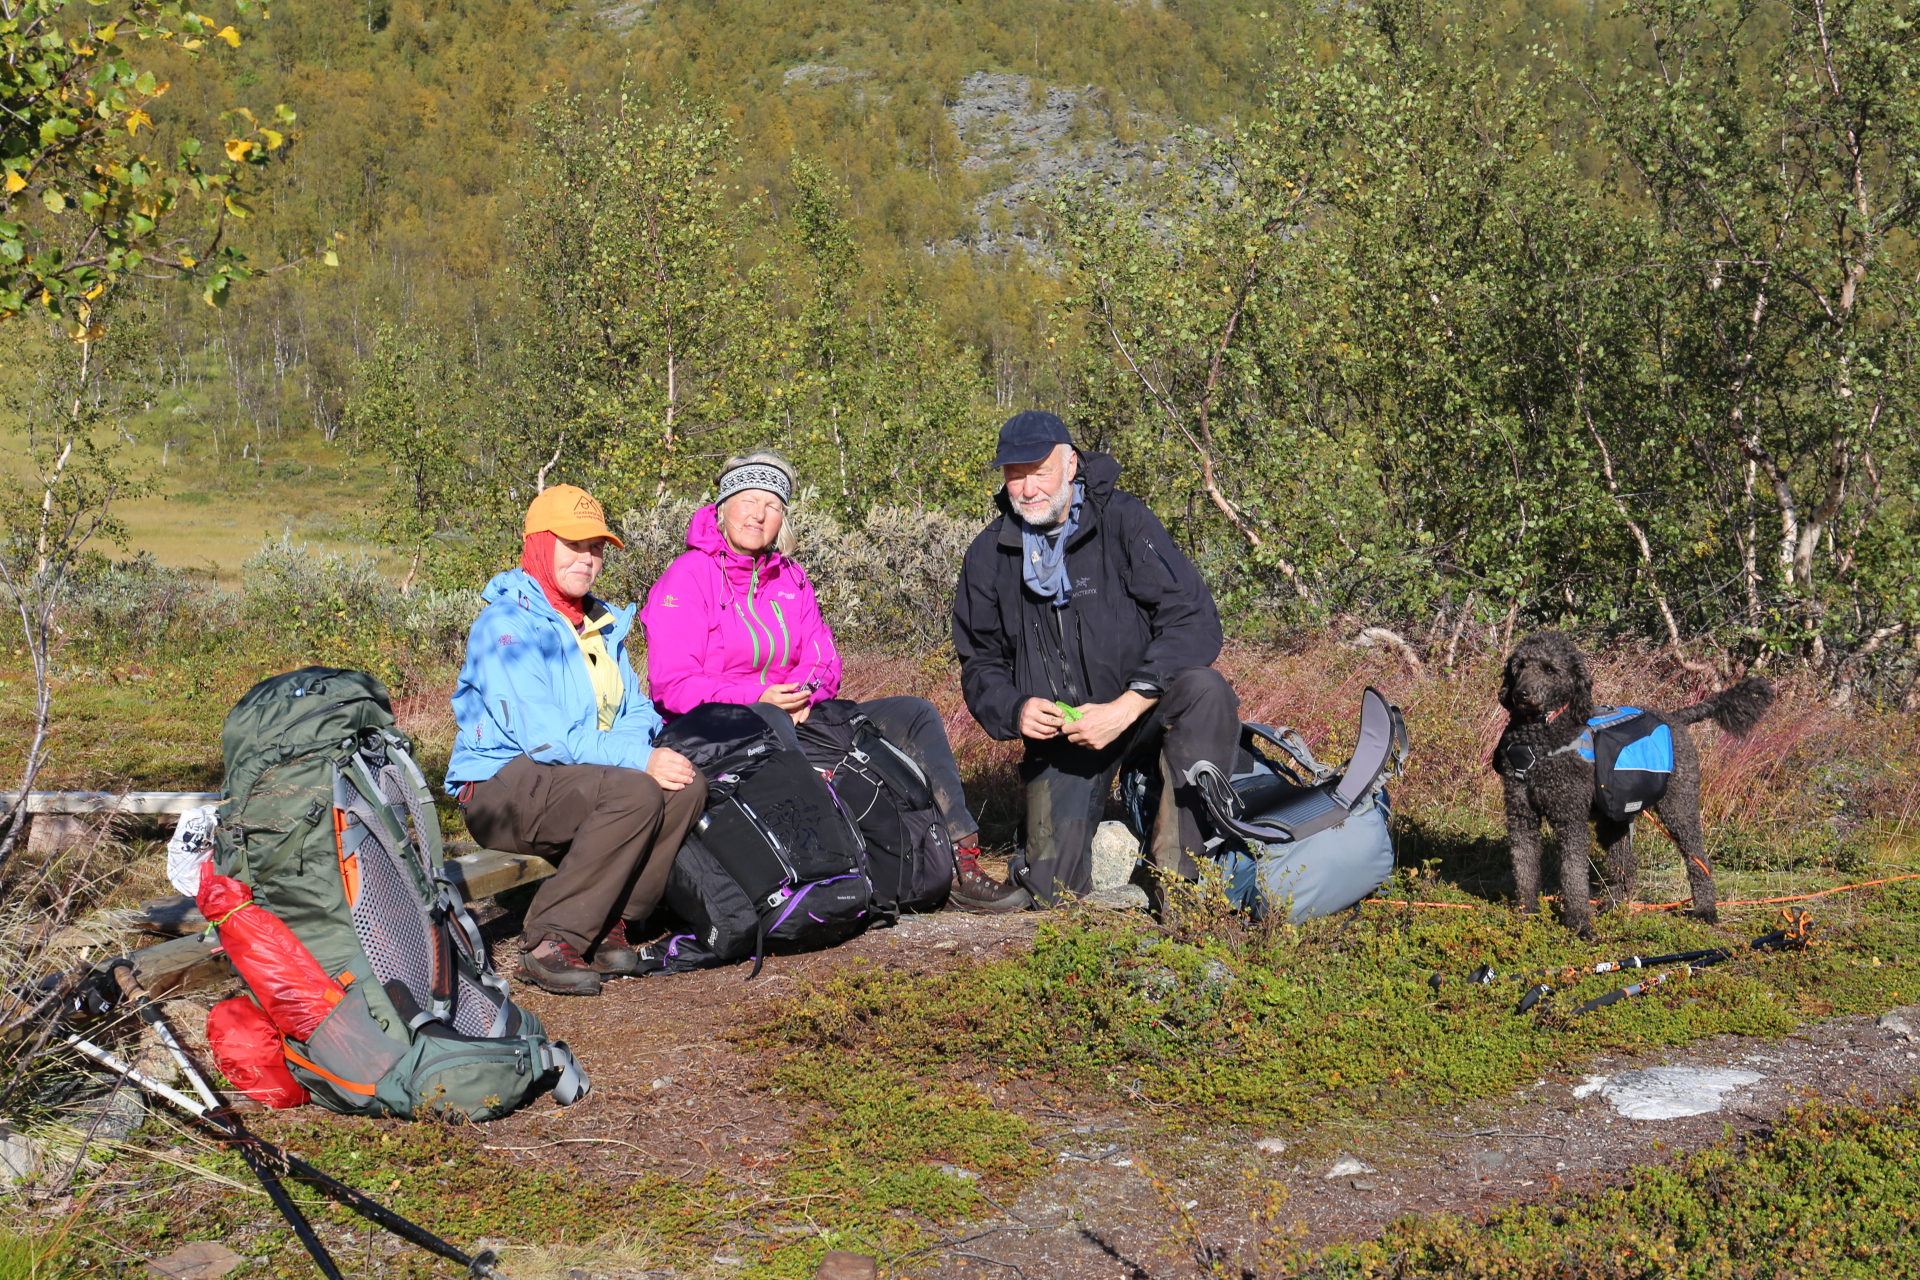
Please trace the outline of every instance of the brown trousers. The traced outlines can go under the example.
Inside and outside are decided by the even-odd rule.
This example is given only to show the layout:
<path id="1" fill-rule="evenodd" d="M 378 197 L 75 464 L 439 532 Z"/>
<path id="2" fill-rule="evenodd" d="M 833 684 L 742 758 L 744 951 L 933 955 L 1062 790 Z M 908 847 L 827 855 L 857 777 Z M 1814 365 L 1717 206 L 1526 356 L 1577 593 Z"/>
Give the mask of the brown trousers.
<path id="1" fill-rule="evenodd" d="M 703 810 L 707 789 L 703 780 L 678 791 L 664 791 L 651 776 L 637 769 L 596 765 L 542 765 L 521 754 L 492 778 L 476 783 L 462 808 L 469 831 L 483 847 L 542 857 L 556 865 L 557 873 L 542 883 L 527 912 L 523 937 L 530 944 L 550 936 L 566 940 L 585 956 L 617 920 L 643 921 L 658 905 L 681 841 Z"/>

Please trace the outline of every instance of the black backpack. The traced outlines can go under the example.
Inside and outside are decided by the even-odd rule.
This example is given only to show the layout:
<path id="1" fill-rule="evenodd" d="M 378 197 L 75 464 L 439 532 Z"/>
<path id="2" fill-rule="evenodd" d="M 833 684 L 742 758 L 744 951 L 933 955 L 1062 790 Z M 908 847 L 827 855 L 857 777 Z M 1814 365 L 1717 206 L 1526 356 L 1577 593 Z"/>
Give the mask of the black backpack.
<path id="1" fill-rule="evenodd" d="M 882 735 L 878 727 L 848 699 L 832 699 L 817 704 L 796 732 L 808 759 L 825 777 L 844 809 L 857 823 L 867 846 L 869 870 L 876 896 L 903 912 L 932 912 L 946 902 L 955 867 L 953 847 L 927 779 L 917 763 Z"/>
<path id="2" fill-rule="evenodd" d="M 646 968 L 679 970 L 753 956 L 756 976 L 770 944 L 828 946 L 847 940 L 887 913 L 875 903 L 860 832 L 803 754 L 783 748 L 770 728 L 750 708 L 713 702 L 697 708 L 663 731 L 656 743 L 682 753 L 710 778 L 706 810 L 678 853 L 664 894 L 666 905 L 692 928 L 691 943 L 650 950 Z"/>

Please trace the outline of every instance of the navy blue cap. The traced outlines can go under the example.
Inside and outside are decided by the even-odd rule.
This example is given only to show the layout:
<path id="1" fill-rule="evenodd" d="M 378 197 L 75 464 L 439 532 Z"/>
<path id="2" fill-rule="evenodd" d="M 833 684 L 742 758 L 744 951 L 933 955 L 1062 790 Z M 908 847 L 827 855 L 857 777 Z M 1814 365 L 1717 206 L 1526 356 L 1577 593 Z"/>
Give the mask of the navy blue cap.
<path id="1" fill-rule="evenodd" d="M 1004 424 L 999 433 L 998 450 L 991 466 L 996 468 L 1005 466 L 1036 463 L 1047 457 L 1058 444 L 1072 444 L 1067 427 L 1059 417 L 1045 411 L 1028 410 L 1015 415 Z"/>

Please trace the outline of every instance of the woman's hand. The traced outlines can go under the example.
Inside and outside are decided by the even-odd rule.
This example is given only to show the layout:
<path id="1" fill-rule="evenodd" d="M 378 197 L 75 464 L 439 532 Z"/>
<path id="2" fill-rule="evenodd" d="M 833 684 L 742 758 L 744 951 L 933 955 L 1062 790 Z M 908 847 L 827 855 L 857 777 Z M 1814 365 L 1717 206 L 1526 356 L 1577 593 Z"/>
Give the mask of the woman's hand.
<path id="1" fill-rule="evenodd" d="M 698 772 L 685 757 L 670 749 L 655 747 L 650 754 L 645 772 L 654 779 L 664 791 L 678 791 L 694 783 L 700 776 Z"/>
<path id="2" fill-rule="evenodd" d="M 811 704 L 812 691 L 802 684 L 791 683 L 769 685 L 763 691 L 758 700 L 778 707 L 796 719 L 796 723 L 802 722 Z"/>

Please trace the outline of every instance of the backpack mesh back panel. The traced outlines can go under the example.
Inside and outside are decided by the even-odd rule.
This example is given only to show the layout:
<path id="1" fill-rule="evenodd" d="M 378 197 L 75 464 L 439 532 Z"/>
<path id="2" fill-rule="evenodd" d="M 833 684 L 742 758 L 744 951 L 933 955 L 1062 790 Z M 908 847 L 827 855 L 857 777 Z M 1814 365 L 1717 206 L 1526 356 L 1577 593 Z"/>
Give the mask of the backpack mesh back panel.
<path id="1" fill-rule="evenodd" d="M 368 839 L 360 847 L 361 890 L 351 909 L 355 931 L 367 953 L 377 979 L 382 986 L 396 980 L 404 984 L 421 1010 L 430 1007 L 434 961 L 417 895 L 377 839 Z"/>

